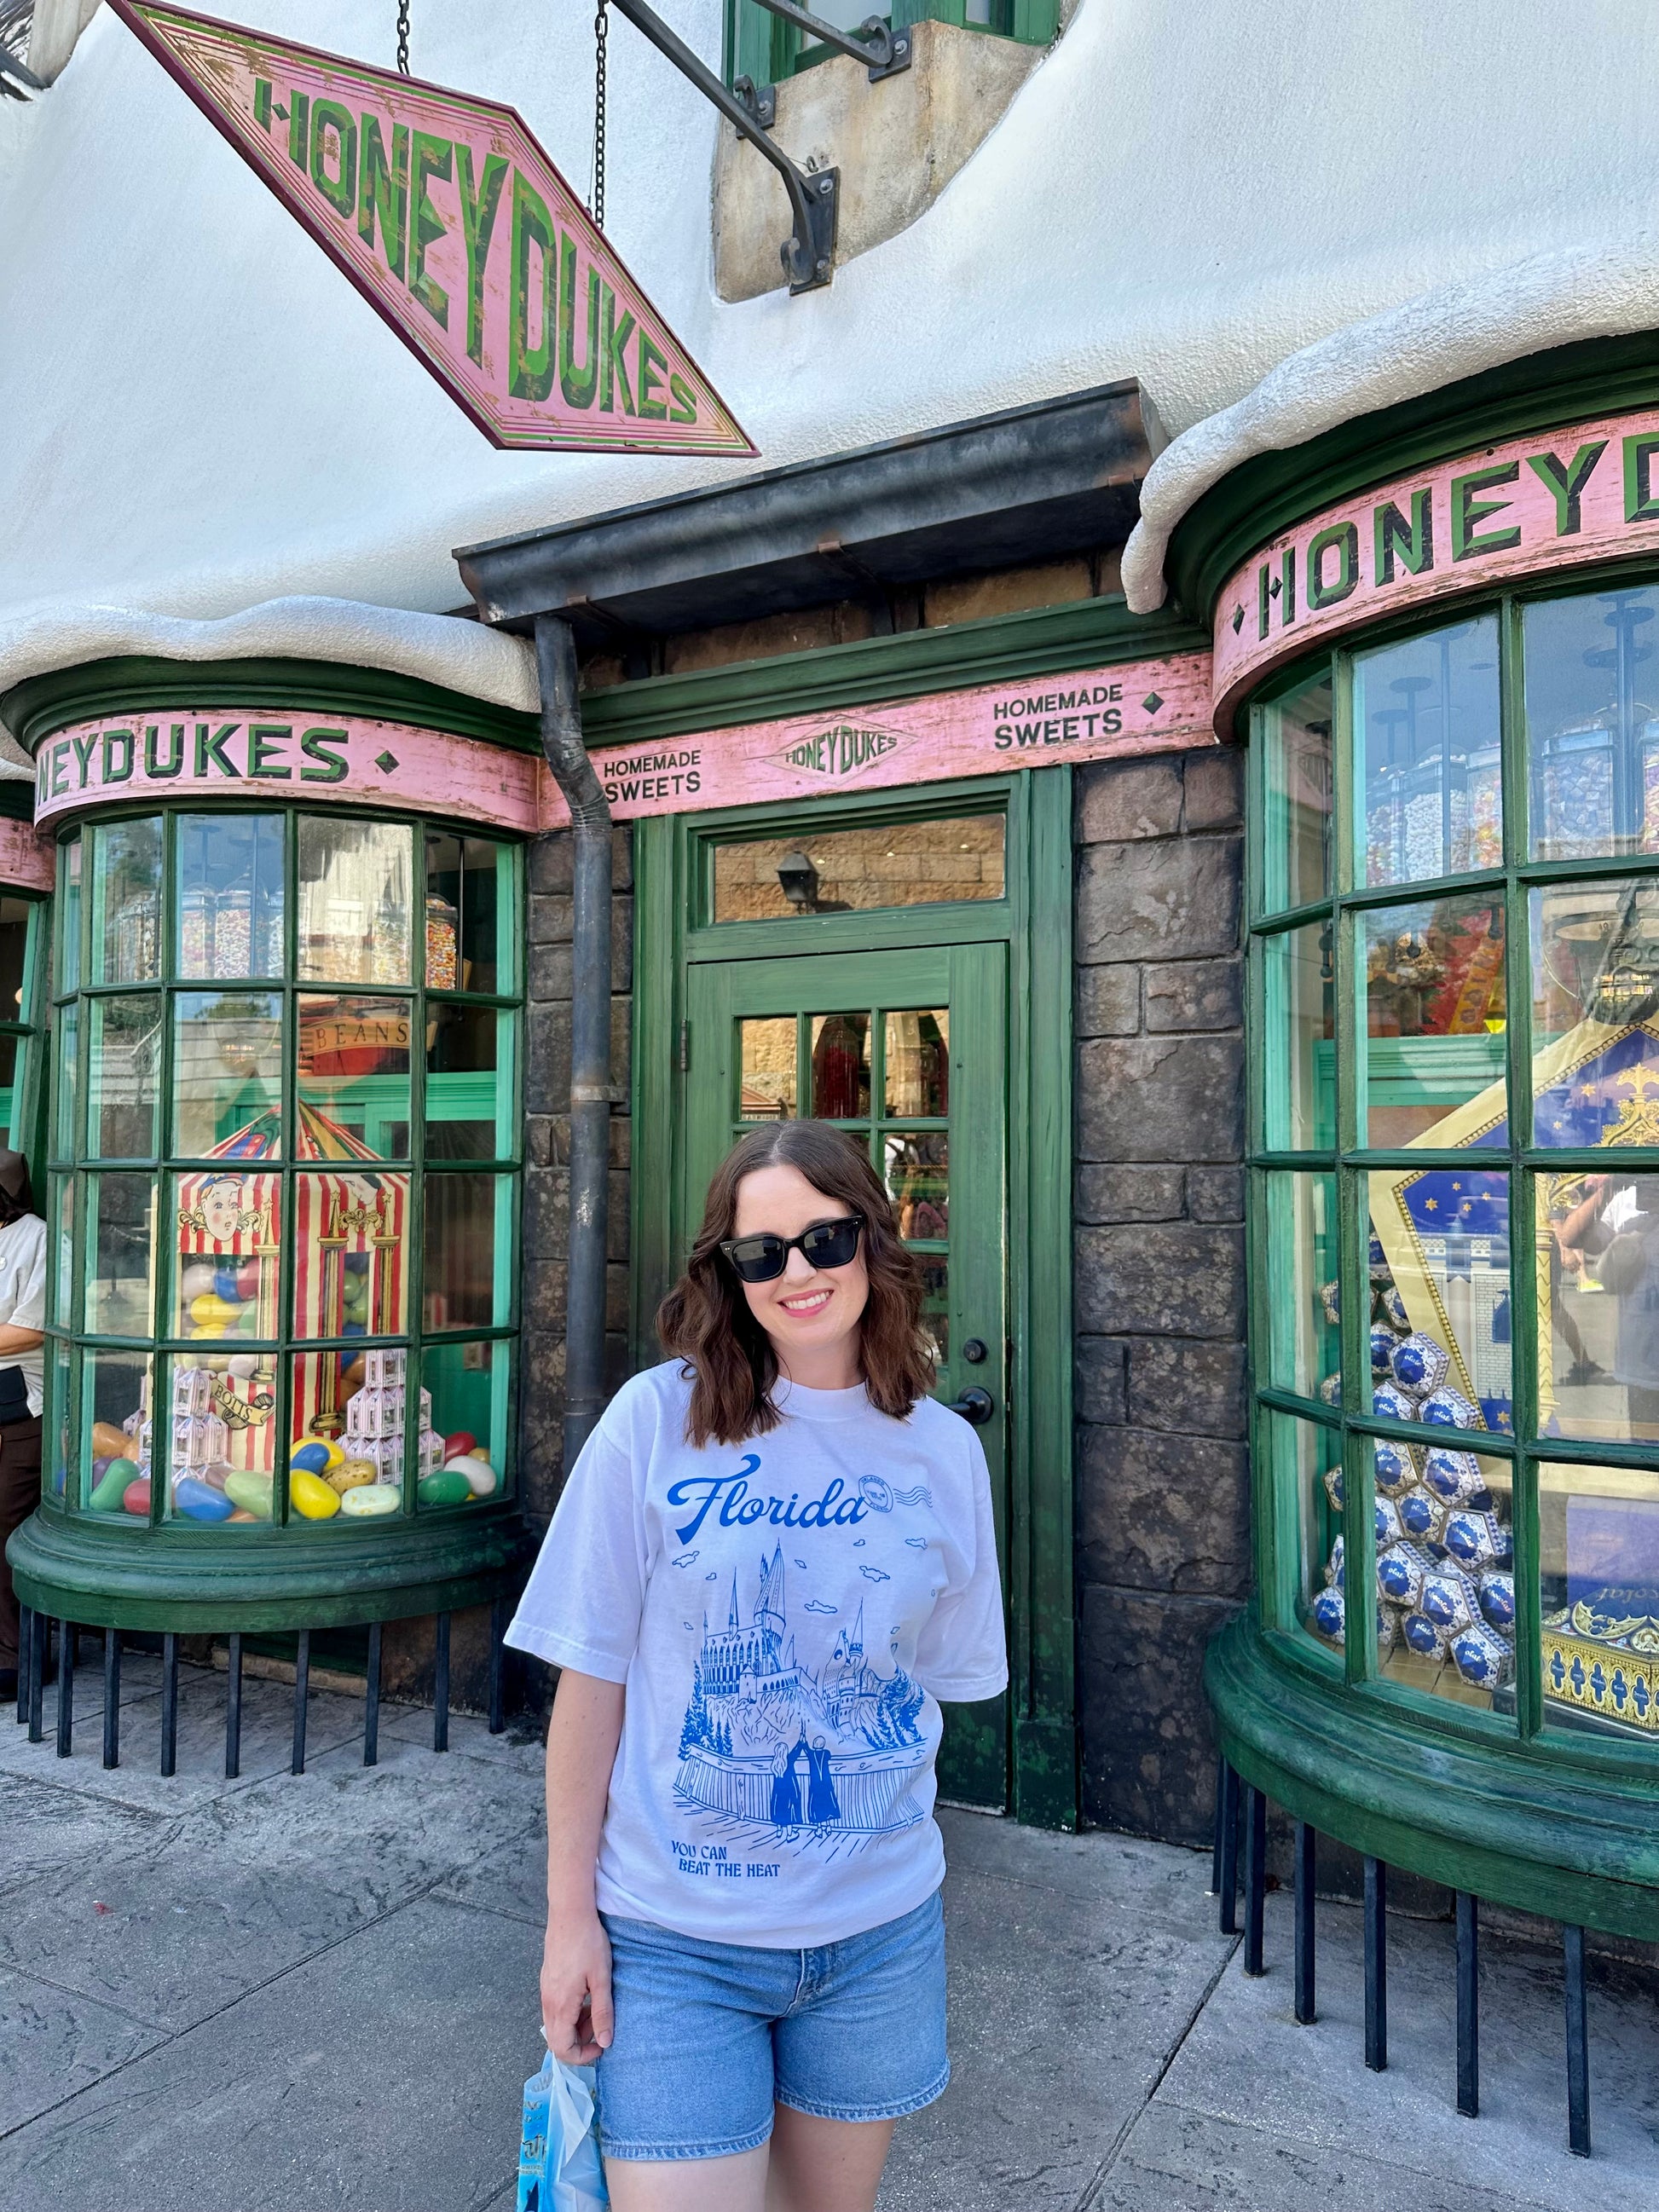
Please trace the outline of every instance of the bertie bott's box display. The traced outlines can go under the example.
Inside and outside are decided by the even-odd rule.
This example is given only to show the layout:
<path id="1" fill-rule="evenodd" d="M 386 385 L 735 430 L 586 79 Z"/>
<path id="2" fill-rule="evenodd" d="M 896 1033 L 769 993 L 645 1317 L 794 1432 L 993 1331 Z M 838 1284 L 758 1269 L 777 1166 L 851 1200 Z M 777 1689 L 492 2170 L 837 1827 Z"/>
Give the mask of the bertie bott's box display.
<path id="1" fill-rule="evenodd" d="M 1384 1673 L 1462 1702 L 1513 1705 L 1516 1599 L 1509 1462 L 1480 1451 L 1482 1437 L 1512 1428 L 1509 1172 L 1483 1166 L 1481 1152 L 1508 1147 L 1506 1086 L 1500 1079 L 1419 1131 L 1410 1146 L 1464 1151 L 1467 1165 L 1372 1171 L 1367 1280 L 1370 1407 L 1376 1413 L 1446 1431 L 1443 1444 L 1379 1438 L 1374 1448 L 1376 1583 L 1364 1606 Z M 1659 1305 L 1659 1177 L 1540 1176 L 1535 1236 L 1540 1435 L 1659 1443 L 1659 1326 L 1654 1326 L 1652 1391 L 1640 1382 L 1647 1346 L 1639 1313 Z M 1651 1737 L 1659 1732 L 1659 1473 L 1544 1462 L 1540 1468 L 1543 1689 L 1554 1723 Z M 1582 1019 L 1538 1054 L 1534 1073 L 1535 1127 L 1555 1144 L 1612 1148 L 1659 1140 L 1659 1015 L 1640 1019 Z M 1323 1583 L 1306 1609 L 1310 1626 L 1340 1645 L 1359 1595 L 1348 1586 L 1339 1529 L 1344 1476 L 1334 1467 L 1323 1477 Z M 1340 1297 L 1334 1282 L 1318 1294 L 1332 1352 Z M 1340 1402 L 1340 1375 L 1321 1384 L 1327 1402 Z M 1606 1224 L 1592 1235 L 1573 1226 L 1600 1217 Z"/>
<path id="2" fill-rule="evenodd" d="M 214 1166 L 179 1179 L 172 1218 L 178 1310 L 173 1332 L 201 1350 L 173 1354 L 163 1407 L 155 1405 L 148 1362 L 137 1379 L 134 1401 L 120 1421 L 95 1421 L 88 1440 L 85 1509 L 149 1520 L 160 1424 L 167 1437 L 165 1517 L 200 1523 L 252 1524 L 272 1521 L 279 1449 L 277 1355 L 261 1341 L 278 1335 L 283 1202 L 281 1175 L 254 1164 L 276 1151 L 276 1115 L 263 1114 L 216 1148 Z M 290 1517 L 313 1522 L 380 1517 L 402 1510 L 406 1432 L 413 1421 L 417 1501 L 422 1506 L 459 1505 L 497 1494 L 501 1475 L 471 1431 L 439 1432 L 427 1389 L 410 1394 L 406 1350 L 381 1345 L 355 1352 L 337 1343 L 291 1354 L 287 1465 Z M 307 1165 L 293 1179 L 293 1338 L 309 1340 L 398 1335 L 406 1327 L 409 1176 L 388 1170 L 349 1131 L 302 1102 L 295 1158 Z"/>

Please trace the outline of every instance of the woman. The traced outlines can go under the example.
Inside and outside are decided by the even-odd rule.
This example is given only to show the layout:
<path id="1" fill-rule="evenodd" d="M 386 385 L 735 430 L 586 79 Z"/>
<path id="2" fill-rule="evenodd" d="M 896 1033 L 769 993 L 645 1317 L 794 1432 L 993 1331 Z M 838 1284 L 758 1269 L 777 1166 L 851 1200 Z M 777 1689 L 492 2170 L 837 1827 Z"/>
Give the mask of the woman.
<path id="1" fill-rule="evenodd" d="M 934 2100 L 946 2086 L 940 1835 L 931 1817 L 942 1700 L 994 1697 L 1007 1680 L 988 1470 L 975 1432 L 933 1399 L 917 1266 L 899 1239 L 887 1197 L 860 1147 L 823 1124 L 785 1122 L 746 1135 L 716 1173 L 686 1273 L 658 1315 L 670 1361 L 635 1377 L 614 1399 L 572 1472 L 508 1638 L 562 1668 L 548 1738 L 549 1920 L 541 1981 L 544 2031 L 556 2057 L 598 2066 L 596 2094 L 609 2188 L 620 2212 L 870 2212 L 896 2119 Z M 803 1822 L 798 1752 L 808 1742 L 807 1820 Z"/>
<path id="2" fill-rule="evenodd" d="M 7 1540 L 39 1504 L 42 1455 L 43 1330 L 47 1239 L 46 1224 L 32 1211 L 27 1166 L 21 1153 L 0 1149 L 0 1700 L 16 1697 L 19 1662 L 19 1609 L 4 1553 Z"/>

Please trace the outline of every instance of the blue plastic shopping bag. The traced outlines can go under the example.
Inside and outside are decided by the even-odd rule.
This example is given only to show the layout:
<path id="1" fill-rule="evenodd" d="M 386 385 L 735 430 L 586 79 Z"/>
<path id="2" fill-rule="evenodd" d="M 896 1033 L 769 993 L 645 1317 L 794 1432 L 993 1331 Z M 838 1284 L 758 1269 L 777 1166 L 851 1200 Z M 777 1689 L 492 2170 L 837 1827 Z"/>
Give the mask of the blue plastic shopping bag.
<path id="1" fill-rule="evenodd" d="M 592 2068 L 575 2068 L 555 2062 L 550 2052 L 539 2074 L 526 2083 L 516 2212 L 593 2212 L 609 2204 L 599 2148 L 595 2118 Z"/>

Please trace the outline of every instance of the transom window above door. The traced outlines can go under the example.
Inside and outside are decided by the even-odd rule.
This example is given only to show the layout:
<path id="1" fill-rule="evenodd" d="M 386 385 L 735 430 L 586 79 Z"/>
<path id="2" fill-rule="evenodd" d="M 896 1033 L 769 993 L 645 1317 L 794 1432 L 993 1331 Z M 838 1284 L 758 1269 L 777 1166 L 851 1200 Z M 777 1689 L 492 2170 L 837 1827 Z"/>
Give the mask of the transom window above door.
<path id="1" fill-rule="evenodd" d="M 1006 895 L 1006 815 L 998 811 L 763 838 L 725 840 L 713 844 L 709 916 L 716 924 L 973 901 L 1001 900 Z"/>

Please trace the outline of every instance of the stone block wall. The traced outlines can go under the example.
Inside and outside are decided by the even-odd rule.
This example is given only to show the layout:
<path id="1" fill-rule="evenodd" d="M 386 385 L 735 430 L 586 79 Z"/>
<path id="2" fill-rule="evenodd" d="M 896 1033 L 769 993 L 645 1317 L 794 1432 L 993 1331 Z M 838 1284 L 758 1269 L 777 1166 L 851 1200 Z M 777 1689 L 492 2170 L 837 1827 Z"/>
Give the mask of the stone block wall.
<path id="1" fill-rule="evenodd" d="M 1230 749 L 1080 769 L 1075 781 L 1075 1464 L 1085 1817 L 1097 1824 L 1177 1840 L 1206 1841 L 1212 1816 L 1214 1749 L 1200 1680 L 1208 1637 L 1248 1594 L 1250 1567 L 1244 1348 L 1242 887 L 1242 758 Z"/>

